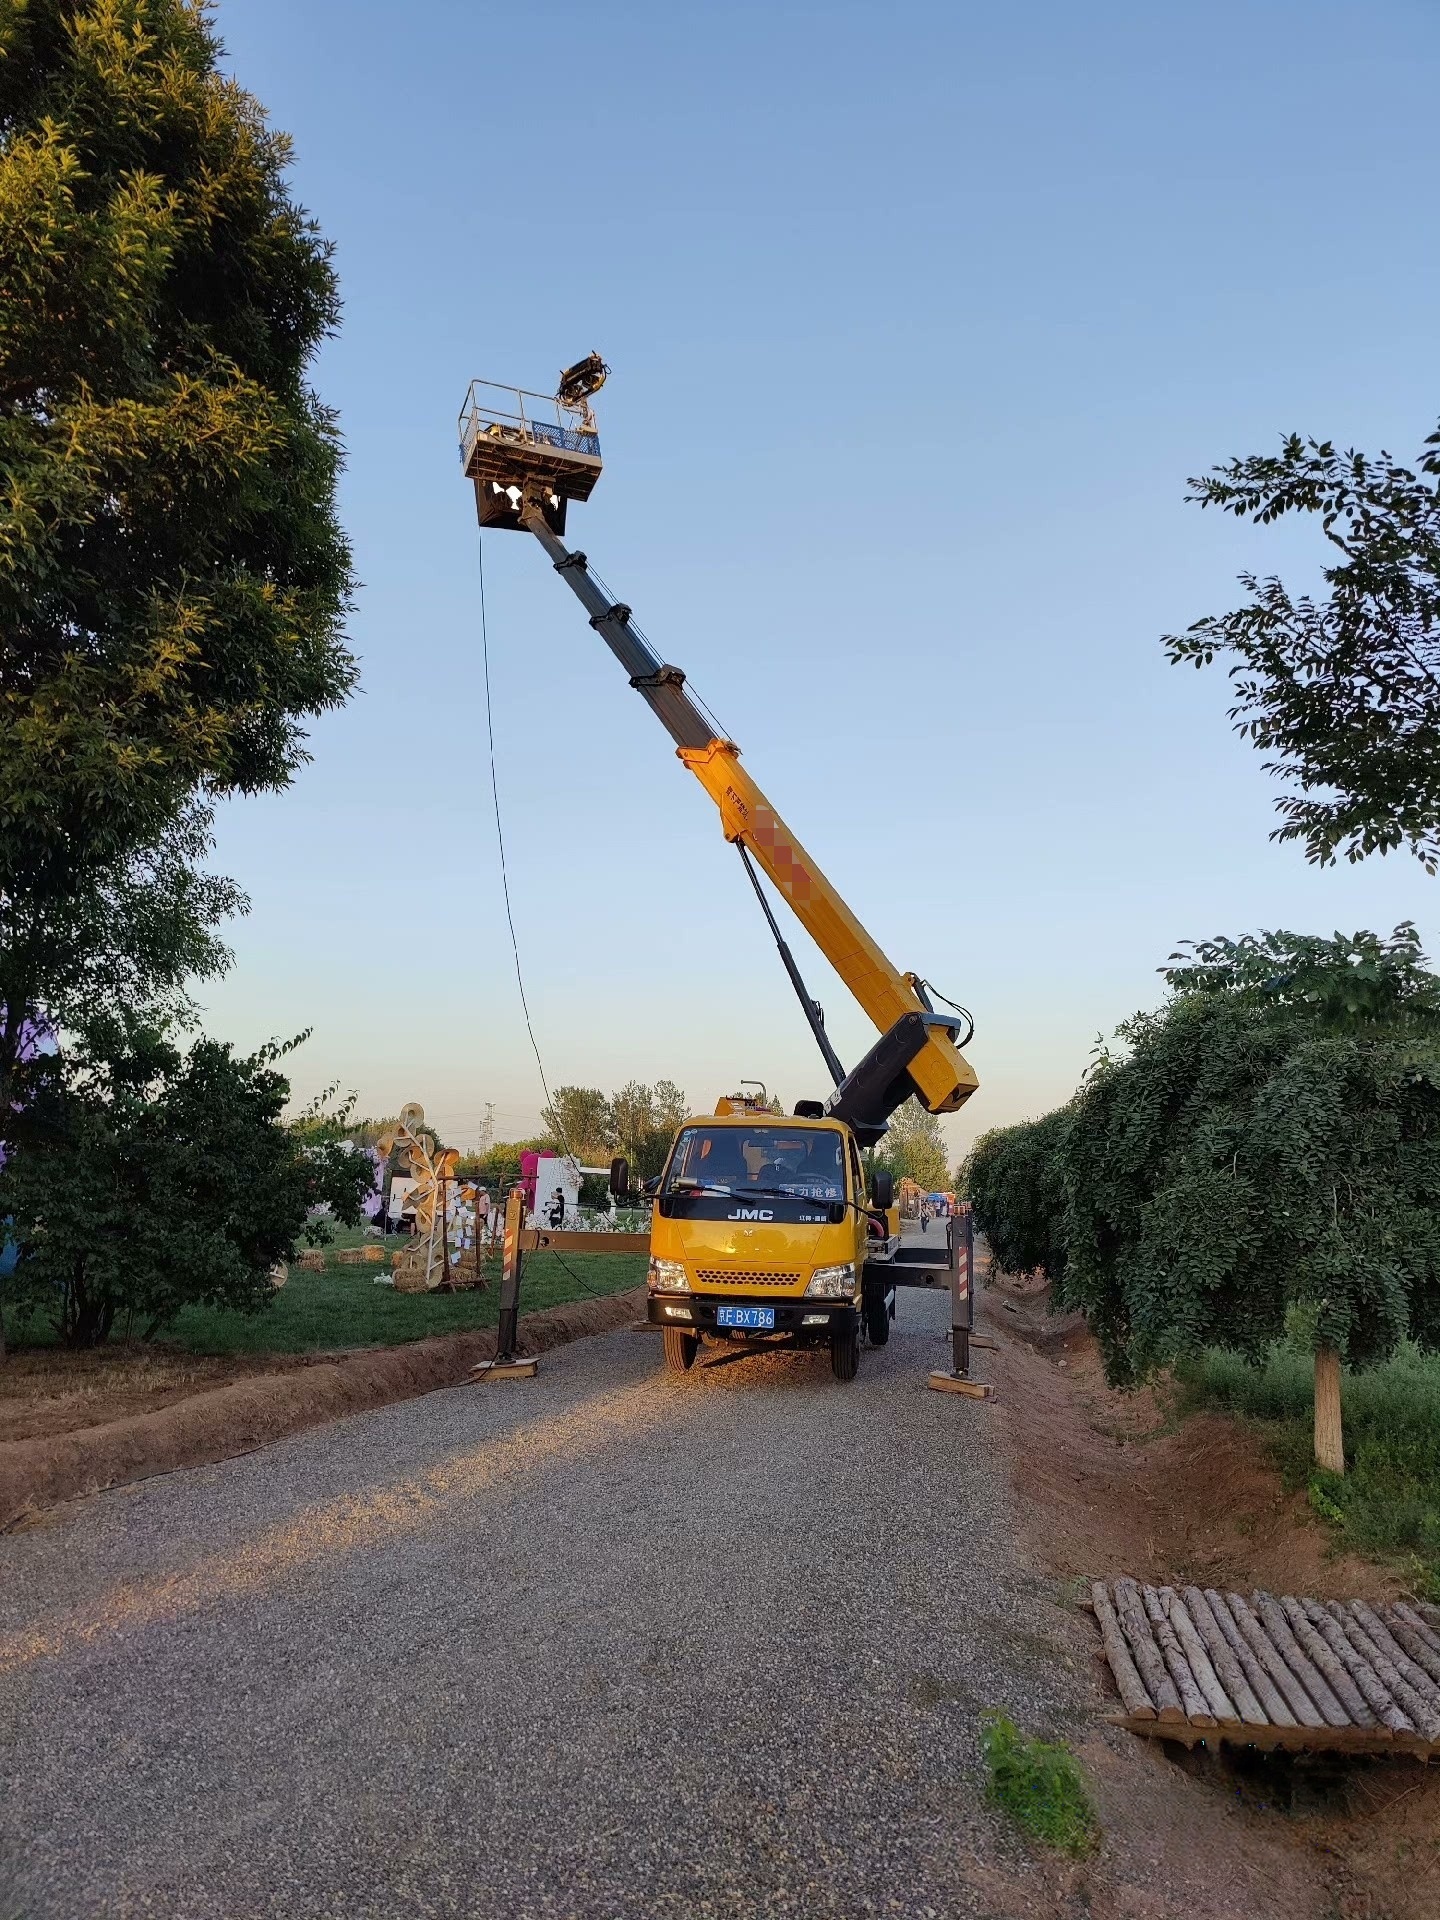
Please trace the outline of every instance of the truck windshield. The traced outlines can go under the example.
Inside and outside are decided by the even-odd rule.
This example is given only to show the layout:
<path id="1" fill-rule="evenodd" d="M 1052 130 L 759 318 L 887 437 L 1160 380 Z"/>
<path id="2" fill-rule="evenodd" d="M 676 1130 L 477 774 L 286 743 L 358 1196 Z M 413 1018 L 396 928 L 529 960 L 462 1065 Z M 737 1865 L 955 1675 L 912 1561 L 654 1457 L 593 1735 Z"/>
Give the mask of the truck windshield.
<path id="1" fill-rule="evenodd" d="M 666 1194 L 704 1193 L 786 1195 L 821 1201 L 842 1201 L 845 1197 L 842 1135 L 831 1129 L 792 1129 L 771 1123 L 748 1128 L 735 1126 L 687 1127 L 679 1136 L 664 1186 Z"/>

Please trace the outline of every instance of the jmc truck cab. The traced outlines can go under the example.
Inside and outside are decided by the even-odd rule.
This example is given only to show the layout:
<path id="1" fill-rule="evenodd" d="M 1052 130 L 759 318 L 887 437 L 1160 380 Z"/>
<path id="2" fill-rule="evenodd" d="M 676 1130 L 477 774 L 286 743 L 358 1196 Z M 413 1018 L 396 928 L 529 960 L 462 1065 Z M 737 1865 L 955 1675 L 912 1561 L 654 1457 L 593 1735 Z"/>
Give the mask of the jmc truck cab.
<path id="1" fill-rule="evenodd" d="M 828 1118 L 785 1118 L 735 1099 L 724 1099 L 713 1116 L 689 1119 L 678 1133 L 654 1197 L 648 1280 L 648 1319 L 663 1329 L 666 1361 L 677 1372 L 691 1368 L 701 1338 L 793 1346 L 828 1345 L 834 1375 L 847 1382 L 856 1376 L 861 1321 L 872 1345 L 886 1342 L 895 1299 L 884 1268 L 898 1246 L 898 1216 L 889 1208 L 888 1176 L 877 1176 L 877 1193 L 868 1197 L 856 1137 L 844 1123 Z"/>

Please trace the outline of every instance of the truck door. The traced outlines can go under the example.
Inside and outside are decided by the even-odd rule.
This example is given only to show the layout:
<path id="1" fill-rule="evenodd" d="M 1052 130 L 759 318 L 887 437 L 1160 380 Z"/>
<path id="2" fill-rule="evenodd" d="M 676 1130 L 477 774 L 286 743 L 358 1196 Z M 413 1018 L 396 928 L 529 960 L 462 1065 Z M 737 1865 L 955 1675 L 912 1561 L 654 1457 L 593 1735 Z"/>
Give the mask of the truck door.
<path id="1" fill-rule="evenodd" d="M 857 1273 L 863 1268 L 868 1249 L 868 1220 L 865 1210 L 868 1197 L 865 1190 L 863 1169 L 854 1138 L 847 1134 L 847 1139 L 851 1189 L 853 1203 L 852 1220 L 855 1232 Z"/>

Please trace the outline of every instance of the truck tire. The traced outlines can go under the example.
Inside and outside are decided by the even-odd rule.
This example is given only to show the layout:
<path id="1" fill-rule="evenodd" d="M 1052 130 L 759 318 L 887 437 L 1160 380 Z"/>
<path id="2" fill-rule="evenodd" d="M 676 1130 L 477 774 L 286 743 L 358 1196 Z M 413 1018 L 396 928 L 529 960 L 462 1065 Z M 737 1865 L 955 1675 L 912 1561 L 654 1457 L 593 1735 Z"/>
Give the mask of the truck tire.
<path id="1" fill-rule="evenodd" d="M 698 1349 L 698 1338 L 692 1333 L 688 1333 L 679 1328 L 665 1327 L 662 1335 L 665 1360 L 669 1370 L 678 1373 L 687 1372 L 694 1364 Z"/>
<path id="2" fill-rule="evenodd" d="M 886 1345 L 890 1336 L 890 1310 L 887 1295 L 878 1294 L 866 1303 L 865 1318 L 867 1338 L 872 1346 L 879 1347 Z"/>
<path id="3" fill-rule="evenodd" d="M 859 1356 L 858 1328 L 852 1324 L 848 1329 L 834 1331 L 831 1336 L 830 1351 L 832 1373 L 837 1380 L 847 1382 L 855 1378 L 858 1370 Z"/>

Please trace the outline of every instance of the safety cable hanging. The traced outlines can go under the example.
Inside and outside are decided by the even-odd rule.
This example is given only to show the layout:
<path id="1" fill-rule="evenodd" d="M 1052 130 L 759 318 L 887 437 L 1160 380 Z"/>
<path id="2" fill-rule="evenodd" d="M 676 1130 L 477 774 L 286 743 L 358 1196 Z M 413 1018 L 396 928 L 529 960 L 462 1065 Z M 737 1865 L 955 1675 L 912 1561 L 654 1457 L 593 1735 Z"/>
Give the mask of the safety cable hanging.
<path id="1" fill-rule="evenodd" d="M 485 588 L 483 528 L 478 543 L 483 675 L 492 797 L 502 882 L 502 891 L 521 1005 L 527 1032 L 536 1061 L 547 1112 L 569 1161 L 576 1167 L 578 1163 L 551 1095 L 528 1004 L 508 883 L 508 870 L 499 796 L 493 721 L 493 711 L 488 648 L 488 623 Z M 593 1297 L 607 1297 L 577 1274 L 560 1255 L 552 1250 L 552 1256 L 581 1291 Z"/>
<path id="2" fill-rule="evenodd" d="M 492 798 L 502 883 L 502 891 L 521 1005 L 527 1032 L 536 1061 L 547 1110 L 557 1121 L 556 1129 L 568 1157 L 574 1158 L 555 1110 L 530 1013 L 519 952 L 508 879 L 508 869 L 499 795 L 493 720 L 493 709 L 488 648 L 488 622 L 486 605 L 483 528 L 479 535 L 479 571 L 483 676 Z"/>

